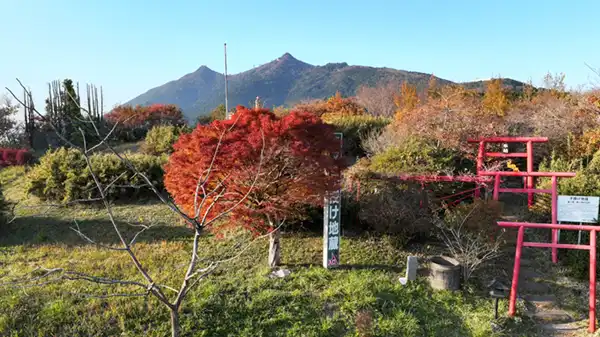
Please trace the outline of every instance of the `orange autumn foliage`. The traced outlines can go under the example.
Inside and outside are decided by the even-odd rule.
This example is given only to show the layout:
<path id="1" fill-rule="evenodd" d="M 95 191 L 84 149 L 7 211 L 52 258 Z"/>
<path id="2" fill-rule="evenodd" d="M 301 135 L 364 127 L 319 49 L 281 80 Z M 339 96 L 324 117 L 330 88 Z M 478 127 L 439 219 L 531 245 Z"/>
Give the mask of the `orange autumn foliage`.
<path id="1" fill-rule="evenodd" d="M 503 87 L 502 79 L 496 78 L 497 79 L 492 79 L 486 84 L 486 88 L 482 103 L 483 109 L 485 113 L 494 114 L 498 116 L 504 116 L 509 108 L 510 104 L 505 90 Z"/>
<path id="2" fill-rule="evenodd" d="M 394 94 L 394 104 L 396 105 L 396 109 L 395 118 L 400 119 L 407 113 L 411 112 L 416 108 L 419 103 L 419 98 L 417 92 L 416 86 L 410 84 L 404 81 L 401 86 L 399 94 Z"/>
<path id="3" fill-rule="evenodd" d="M 338 90 L 335 95 L 329 98 L 325 103 L 325 112 L 321 117 L 325 118 L 337 116 L 348 116 L 361 115 L 366 113 L 365 108 L 356 102 L 354 98 L 344 98 Z"/>

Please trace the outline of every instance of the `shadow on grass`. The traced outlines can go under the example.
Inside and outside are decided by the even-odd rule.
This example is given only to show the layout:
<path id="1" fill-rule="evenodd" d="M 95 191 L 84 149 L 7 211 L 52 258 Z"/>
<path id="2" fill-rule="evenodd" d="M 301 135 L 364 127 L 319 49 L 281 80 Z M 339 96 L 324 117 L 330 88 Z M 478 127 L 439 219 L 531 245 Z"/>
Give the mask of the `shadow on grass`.
<path id="1" fill-rule="evenodd" d="M 228 336 L 239 335 L 270 336 L 352 336 L 356 335 L 383 336 L 453 336 L 468 337 L 473 335 L 456 309 L 462 304 L 459 296 L 432 296 L 432 290 L 425 286 L 398 287 L 388 282 L 370 280 L 368 276 L 345 274 L 329 284 L 320 284 L 322 280 L 315 280 L 314 289 L 295 290 L 292 282 L 268 284 L 246 288 L 230 285 L 220 285 L 213 296 L 209 296 L 206 300 L 194 303 L 186 312 L 198 319 L 194 323 L 198 330 L 203 330 L 205 336 Z M 321 296 L 320 292 L 336 292 L 335 296 Z M 368 316 L 367 324 L 360 324 L 361 317 Z M 357 331 L 357 325 L 363 325 L 363 331 Z"/>
<path id="2" fill-rule="evenodd" d="M 79 236 L 72 228 L 76 227 L 75 222 L 50 217 L 27 216 L 17 218 L 14 222 L 0 229 L 0 246 L 13 246 L 31 244 L 60 244 L 78 246 L 92 244 Z M 108 219 L 82 219 L 77 221 L 81 232 L 91 239 L 98 243 L 108 245 L 121 243 L 112 224 Z M 136 242 L 153 242 L 166 240 L 173 241 L 191 237 L 194 231 L 182 225 L 177 226 L 158 223 L 138 236 Z M 125 239 L 130 240 L 142 228 L 120 221 L 115 221 Z"/>
<path id="3" fill-rule="evenodd" d="M 402 272 L 406 269 L 400 266 L 379 264 L 343 264 L 331 269 L 343 270 L 347 271 L 352 270 L 371 270 L 393 272 Z M 312 263 L 290 263 L 288 264 L 284 264 L 281 266 L 292 269 L 311 268 L 318 267 L 322 267 L 322 264 Z"/>
<path id="4" fill-rule="evenodd" d="M 405 268 L 398 266 L 394 265 L 374 264 L 342 264 L 337 267 L 337 269 L 342 270 L 373 270 L 386 271 L 399 273 L 405 271 Z"/>

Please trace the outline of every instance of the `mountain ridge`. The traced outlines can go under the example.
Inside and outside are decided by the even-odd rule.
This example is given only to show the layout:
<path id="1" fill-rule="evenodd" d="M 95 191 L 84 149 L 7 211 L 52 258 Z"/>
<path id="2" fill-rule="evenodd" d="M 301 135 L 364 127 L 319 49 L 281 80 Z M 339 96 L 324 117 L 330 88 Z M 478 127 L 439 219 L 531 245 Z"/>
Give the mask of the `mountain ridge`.
<path id="1" fill-rule="evenodd" d="M 251 104 L 258 95 L 266 106 L 291 105 L 306 99 L 317 99 L 329 97 L 339 91 L 345 96 L 353 96 L 361 85 L 374 86 L 380 83 L 391 82 L 399 84 L 403 81 L 416 85 L 418 89 L 425 89 L 432 74 L 382 67 L 375 67 L 349 64 L 345 62 L 334 62 L 323 65 L 313 65 L 297 59 L 287 52 L 276 59 L 248 70 L 233 74 L 228 74 L 228 99 L 230 107 Z M 125 103 L 133 105 L 146 105 L 160 103 L 178 105 L 189 120 L 193 120 L 199 116 L 208 114 L 213 108 L 224 102 L 225 75 L 211 69 L 207 65 L 202 65 L 193 72 L 184 75 L 179 78 L 150 89 Z M 460 83 L 436 77 L 438 84 L 459 84 L 474 89 L 483 88 L 485 81 L 477 81 Z M 506 85 L 518 90 L 525 83 L 508 78 L 503 80 Z"/>

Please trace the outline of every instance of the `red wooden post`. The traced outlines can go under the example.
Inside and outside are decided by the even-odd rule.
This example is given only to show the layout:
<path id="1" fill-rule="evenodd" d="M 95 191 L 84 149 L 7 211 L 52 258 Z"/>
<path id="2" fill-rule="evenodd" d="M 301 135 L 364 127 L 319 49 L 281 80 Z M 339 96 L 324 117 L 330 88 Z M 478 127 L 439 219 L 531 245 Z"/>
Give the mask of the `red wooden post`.
<path id="1" fill-rule="evenodd" d="M 480 140 L 479 144 L 477 160 L 477 164 L 476 168 L 477 174 L 479 177 L 479 172 L 482 171 L 483 167 L 483 163 L 485 150 L 485 142 Z M 475 199 L 480 198 L 481 194 L 481 185 L 477 184 L 477 188 L 478 187 L 475 191 Z"/>
<path id="2" fill-rule="evenodd" d="M 558 194 L 557 179 L 556 175 L 551 177 L 552 185 L 552 192 L 551 197 L 552 199 L 551 204 L 552 220 L 552 224 L 558 224 L 557 217 L 557 198 Z M 552 243 L 557 245 L 558 241 L 558 229 L 552 229 Z M 553 247 L 552 250 L 552 263 L 558 263 L 557 248 Z"/>
<path id="3" fill-rule="evenodd" d="M 509 308 L 508 315 L 511 317 L 515 315 L 516 311 L 516 303 L 518 283 L 522 250 L 523 241 L 524 237 L 524 226 L 520 226 L 518 230 L 517 243 L 515 254 L 515 258 L 511 288 L 509 300 Z"/>
<path id="4" fill-rule="evenodd" d="M 563 178 L 575 177 L 577 173 L 567 172 L 532 172 L 530 175 L 526 172 L 502 171 L 484 171 L 479 173 L 482 176 L 496 176 L 494 175 L 517 177 L 525 177 L 529 176 L 536 177 L 554 177 L 552 176 Z"/>
<path id="5" fill-rule="evenodd" d="M 545 137 L 487 137 L 489 138 L 477 139 L 468 139 L 467 142 L 470 143 L 477 143 L 483 140 L 489 143 L 522 143 L 530 141 L 533 142 L 547 142 L 549 138 Z"/>
<path id="6" fill-rule="evenodd" d="M 496 173 L 494 183 L 493 200 L 499 200 L 500 180 L 500 175 Z"/>
<path id="7" fill-rule="evenodd" d="M 527 173 L 532 173 L 533 171 L 533 142 L 528 140 L 527 145 Z M 530 209 L 533 205 L 533 193 L 529 192 L 528 195 L 528 206 Z M 530 176 L 526 178 L 527 180 L 527 185 L 526 185 L 529 189 L 533 188 L 533 177 Z"/>
<path id="8" fill-rule="evenodd" d="M 499 227 L 519 228 L 519 235 L 517 241 L 515 256 L 515 266 L 513 272 L 513 281 L 509 301 L 509 315 L 511 316 L 515 314 L 516 295 L 521 253 L 521 247 L 553 248 L 568 249 L 589 250 L 590 254 L 589 259 L 589 267 L 590 271 L 589 282 L 589 323 L 588 328 L 589 332 L 595 332 L 596 328 L 596 271 L 597 237 L 596 232 L 600 229 L 597 226 L 587 225 L 574 226 L 574 225 L 515 222 L 498 221 Z M 582 230 L 590 232 L 590 240 L 589 245 L 549 243 L 541 242 L 523 242 L 523 232 L 524 228 L 530 228 L 572 230 Z"/>
<path id="9" fill-rule="evenodd" d="M 588 329 L 590 333 L 594 333 L 596 329 L 596 231 L 592 230 L 590 233 L 590 239 L 589 272 L 589 287 L 589 325 Z"/>

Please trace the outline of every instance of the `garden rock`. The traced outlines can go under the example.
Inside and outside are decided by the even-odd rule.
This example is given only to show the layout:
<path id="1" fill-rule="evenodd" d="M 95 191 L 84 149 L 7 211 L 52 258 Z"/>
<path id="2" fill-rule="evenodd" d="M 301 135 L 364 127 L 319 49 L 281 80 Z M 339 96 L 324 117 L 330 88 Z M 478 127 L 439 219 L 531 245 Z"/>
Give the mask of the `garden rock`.
<path id="1" fill-rule="evenodd" d="M 269 277 L 274 278 L 284 278 L 290 275 L 291 273 L 291 271 L 287 269 L 279 269 L 279 270 L 271 272 L 269 276 Z"/>

